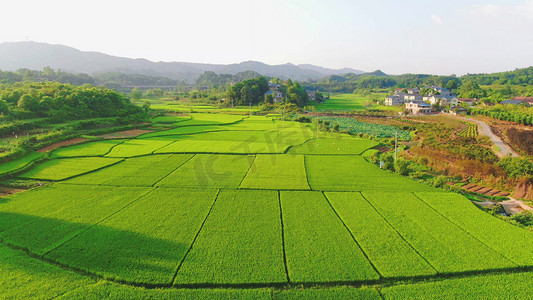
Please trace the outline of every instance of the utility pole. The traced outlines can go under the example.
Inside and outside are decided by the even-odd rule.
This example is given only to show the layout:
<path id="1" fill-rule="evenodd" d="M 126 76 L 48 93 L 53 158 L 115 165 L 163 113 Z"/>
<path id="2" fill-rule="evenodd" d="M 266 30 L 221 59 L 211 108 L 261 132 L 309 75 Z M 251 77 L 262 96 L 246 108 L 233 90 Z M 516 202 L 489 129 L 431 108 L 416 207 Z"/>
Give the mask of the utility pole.
<path id="1" fill-rule="evenodd" d="M 250 101 L 250 117 L 252 116 L 252 112 L 251 103 L 251 99 Z"/>
<path id="2" fill-rule="evenodd" d="M 317 121 L 317 141 L 319 137 L 319 121 L 318 114 L 316 119 Z"/>
<path id="3" fill-rule="evenodd" d="M 398 131 L 396 131 L 395 138 L 395 147 L 394 156 L 394 160 L 396 163 L 397 155 L 397 151 L 398 135 Z"/>

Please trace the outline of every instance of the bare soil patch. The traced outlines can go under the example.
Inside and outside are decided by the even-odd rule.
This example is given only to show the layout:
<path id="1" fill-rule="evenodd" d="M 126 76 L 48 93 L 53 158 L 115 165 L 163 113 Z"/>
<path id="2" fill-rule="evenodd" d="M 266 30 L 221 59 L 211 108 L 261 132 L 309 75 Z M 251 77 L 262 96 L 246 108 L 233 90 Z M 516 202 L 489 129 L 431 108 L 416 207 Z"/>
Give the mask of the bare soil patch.
<path id="1" fill-rule="evenodd" d="M 25 189 L 21 189 L 5 187 L 0 187 L 0 197 L 6 197 L 10 195 L 25 191 Z"/>
<path id="2" fill-rule="evenodd" d="M 88 139 L 80 138 L 77 138 L 73 139 L 50 145 L 36 151 L 42 153 L 50 151 L 63 146 L 71 145 L 83 142 L 87 140 Z"/>
<path id="3" fill-rule="evenodd" d="M 129 130 L 117 132 L 102 135 L 98 136 L 107 139 L 121 138 L 134 137 L 144 134 L 152 132 L 154 132 L 154 130 L 134 129 L 133 130 Z"/>

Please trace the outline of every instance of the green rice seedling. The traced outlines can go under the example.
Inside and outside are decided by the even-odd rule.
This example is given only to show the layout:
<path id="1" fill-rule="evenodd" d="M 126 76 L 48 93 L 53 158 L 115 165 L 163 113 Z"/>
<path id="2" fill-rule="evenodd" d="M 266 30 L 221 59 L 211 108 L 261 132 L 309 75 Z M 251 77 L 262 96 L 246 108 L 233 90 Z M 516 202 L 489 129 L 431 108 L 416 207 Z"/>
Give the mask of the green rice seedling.
<path id="1" fill-rule="evenodd" d="M 177 267 L 187 252 L 207 215 L 216 195 L 216 190 L 165 189 L 159 188 L 139 199 L 104 221 L 84 232 L 55 250 L 49 253 L 46 257 L 64 264 L 109 278 L 132 282 L 150 284 L 171 284 Z"/>
<path id="2" fill-rule="evenodd" d="M 341 287 L 311 288 L 301 289 L 287 289 L 274 292 L 273 299 L 340 299 L 338 300 L 347 299 L 376 300 L 381 299 L 380 295 L 376 289 L 370 288 L 356 288 L 343 286 Z"/>
<path id="3" fill-rule="evenodd" d="M 304 157 L 300 155 L 257 155 L 245 178 L 240 186 L 241 188 L 262 189 L 278 189 L 282 190 L 289 189 L 310 189 L 307 180 L 304 162 Z"/>
<path id="4" fill-rule="evenodd" d="M 348 231 L 320 192 L 290 191 L 281 191 L 280 196 L 284 234 L 287 266 L 290 279 L 292 283 L 355 281 L 376 280 L 380 277 L 375 271 Z"/>
<path id="5" fill-rule="evenodd" d="M 30 152 L 30 153 L 26 155 L 21 158 L 14 160 L 8 162 L 0 163 L 0 176 L 9 173 L 14 172 L 23 168 L 42 157 L 44 153 L 34 152 Z"/>
<path id="6" fill-rule="evenodd" d="M 420 183 L 416 182 L 408 178 L 383 170 L 376 166 L 366 161 L 360 156 L 329 156 L 307 155 L 305 158 L 306 168 L 310 186 L 313 190 L 336 191 L 377 191 L 381 190 L 396 191 L 403 191 L 407 190 L 414 191 L 432 191 L 436 188 Z"/>
<path id="7" fill-rule="evenodd" d="M 241 182 L 248 171 L 255 156 L 241 155 L 198 154 L 196 154 L 193 158 L 189 160 L 182 166 L 160 181 L 157 185 L 163 187 L 187 187 L 210 188 L 230 188 L 234 189 L 238 188 Z"/>
<path id="8" fill-rule="evenodd" d="M 449 279 L 411 284 L 401 284 L 383 288 L 381 292 L 385 299 L 530 299 L 532 290 L 530 285 L 533 280 L 533 273 L 530 272 L 526 273 L 519 273 L 501 274 Z"/>
<path id="9" fill-rule="evenodd" d="M 79 144 L 57 149 L 52 152 L 52 157 L 70 157 L 93 156 L 102 156 L 108 153 L 111 149 L 113 147 L 123 142 L 119 140 L 101 140 L 103 141 L 98 141 Z"/>
<path id="10" fill-rule="evenodd" d="M 25 224 L 35 218 L 46 217 L 64 210 L 68 211 L 71 207 L 79 205 L 79 199 L 92 199 L 109 190 L 109 187 L 93 186 L 82 187 L 63 184 L 55 184 L 53 185 L 38 188 L 21 193 L 11 195 L 0 202 L 0 214 L 4 214 L 0 219 L 0 233 L 12 228 L 16 228 Z M 20 233 L 26 233 L 21 226 Z"/>
<path id="11" fill-rule="evenodd" d="M 350 154 L 359 155 L 373 146 L 372 140 L 352 138 L 338 138 L 336 139 L 313 139 L 308 141 L 303 144 L 292 147 L 289 149 L 288 153 L 295 154 L 327 154 L 332 155 L 339 154 L 343 155 Z"/>
<path id="12" fill-rule="evenodd" d="M 110 188 L 108 191 L 93 195 L 82 190 L 90 187 L 84 186 L 78 186 L 79 196 L 75 198 L 56 198 L 56 201 L 66 203 L 63 207 L 55 212 L 47 215 L 44 217 L 38 216 L 27 217 L 30 221 L 22 227 L 16 227 L 0 233 L 3 240 L 41 255 L 61 245 L 81 233 L 87 230 L 91 226 L 100 222 L 129 204 L 150 190 L 149 188 Z M 75 206 L 68 202 L 74 202 L 75 199 Z M 9 218 L 9 215 L 3 217 Z"/>
<path id="13" fill-rule="evenodd" d="M 379 272 L 386 278 L 397 277 L 406 277 L 428 275 L 433 275 L 437 273 L 403 238 L 359 193 L 347 192 L 329 192 L 325 194 L 333 207 L 360 245 L 363 250 Z"/>
<path id="14" fill-rule="evenodd" d="M 106 156 L 109 157 L 130 157 L 150 154 L 159 149 L 173 142 L 173 140 L 158 138 L 152 138 L 148 139 L 136 139 L 128 140 L 114 147 Z"/>
<path id="15" fill-rule="evenodd" d="M 533 266 L 533 234 L 529 232 L 486 213 L 482 211 L 466 198 L 461 195 L 453 193 L 416 193 L 421 199 L 436 210 L 445 217 L 500 254 L 521 266 Z"/>
<path id="16" fill-rule="evenodd" d="M 81 287 L 94 284 L 95 280 L 85 276 L 75 273 L 36 259 L 29 256 L 22 251 L 9 248 L 4 245 L 0 244 L 0 284 L 0 297 L 4 299 L 49 299 L 54 298 Z"/>
<path id="17" fill-rule="evenodd" d="M 262 283 L 281 283 L 287 281 L 283 260 L 283 253 L 279 204 L 277 191 L 222 190 L 204 226 L 179 271 L 175 280 L 175 284 L 239 284 Z"/>
<path id="18" fill-rule="evenodd" d="M 447 220 L 411 193 L 401 192 L 363 192 L 363 196 L 376 208 L 405 239 L 411 245 L 440 273 L 450 273 L 480 270 L 488 270 L 517 267 L 517 265 L 500 255 L 494 255 L 494 251 L 459 227 Z"/>
<path id="19" fill-rule="evenodd" d="M 89 157 L 82 157 L 80 158 L 76 158 L 54 159 L 41 163 L 30 170 L 20 175 L 21 178 L 48 180 L 52 180 L 57 181 L 62 180 L 100 169 L 119 162 L 123 159 L 115 158 Z"/>

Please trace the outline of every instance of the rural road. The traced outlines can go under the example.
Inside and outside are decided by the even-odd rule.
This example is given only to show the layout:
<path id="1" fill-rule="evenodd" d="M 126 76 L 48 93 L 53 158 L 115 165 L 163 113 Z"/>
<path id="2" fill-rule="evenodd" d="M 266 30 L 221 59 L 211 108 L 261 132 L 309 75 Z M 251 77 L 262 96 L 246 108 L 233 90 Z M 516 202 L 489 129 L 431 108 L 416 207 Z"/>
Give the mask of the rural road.
<path id="1" fill-rule="evenodd" d="M 493 133 L 489 125 L 482 121 L 468 118 L 460 117 L 456 117 L 469 122 L 474 122 L 478 124 L 478 128 L 480 128 L 480 135 L 484 135 L 489 137 L 499 150 L 494 153 L 501 158 L 507 156 L 518 157 L 519 155 L 515 152 L 497 136 Z"/>

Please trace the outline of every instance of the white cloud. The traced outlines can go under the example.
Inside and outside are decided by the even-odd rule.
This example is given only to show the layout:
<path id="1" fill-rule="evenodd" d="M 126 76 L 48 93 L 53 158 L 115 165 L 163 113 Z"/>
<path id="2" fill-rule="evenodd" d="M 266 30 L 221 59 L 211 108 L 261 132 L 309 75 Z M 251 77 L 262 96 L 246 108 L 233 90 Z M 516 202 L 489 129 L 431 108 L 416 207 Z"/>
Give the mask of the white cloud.
<path id="1" fill-rule="evenodd" d="M 502 5 L 488 4 L 471 6 L 465 10 L 466 14 L 472 17 L 495 18 L 522 18 L 533 19 L 533 0 L 526 0 L 522 3 L 513 5 Z"/>
<path id="2" fill-rule="evenodd" d="M 442 25 L 443 21 L 442 23 L 442 18 L 439 16 L 435 15 L 431 15 L 431 19 L 434 24 L 438 25 Z"/>

